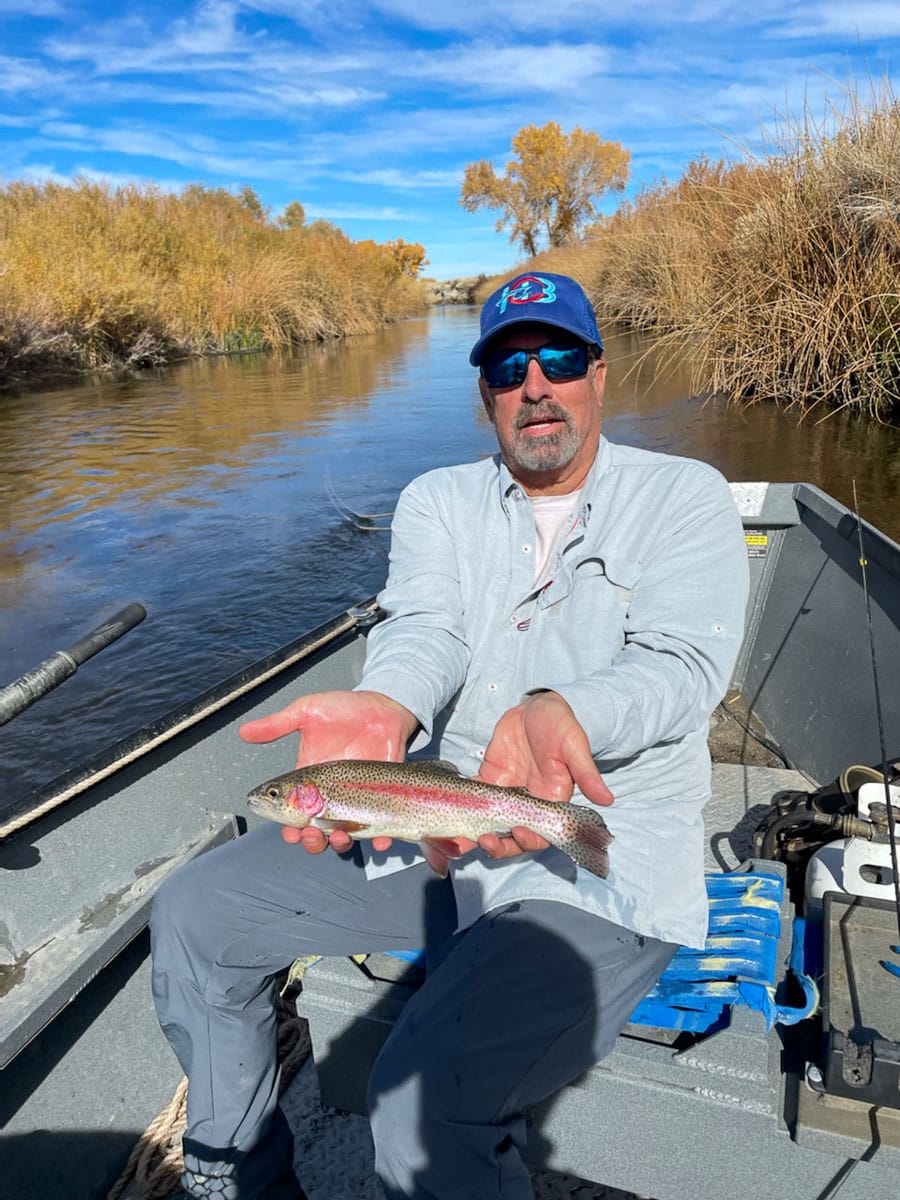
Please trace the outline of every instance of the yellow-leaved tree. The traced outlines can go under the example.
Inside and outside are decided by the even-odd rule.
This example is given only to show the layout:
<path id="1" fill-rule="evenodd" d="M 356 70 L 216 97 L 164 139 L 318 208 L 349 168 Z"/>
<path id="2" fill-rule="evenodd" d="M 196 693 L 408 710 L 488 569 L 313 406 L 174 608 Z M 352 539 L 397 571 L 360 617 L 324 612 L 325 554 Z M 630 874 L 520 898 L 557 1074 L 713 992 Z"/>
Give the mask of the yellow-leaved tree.
<path id="1" fill-rule="evenodd" d="M 630 153 L 620 143 L 602 140 L 597 134 L 577 126 L 567 135 L 556 121 L 542 126 L 529 125 L 521 128 L 512 140 L 512 149 L 517 157 L 508 163 L 502 176 L 497 175 L 491 163 L 483 159 L 466 166 L 460 202 L 469 213 L 486 207 L 503 210 L 495 228 L 510 227 L 510 241 L 519 243 L 526 254 L 534 257 L 543 242 L 550 247 L 562 246 L 576 238 L 586 224 L 598 217 L 597 202 L 606 191 L 623 191 L 629 175 Z"/>

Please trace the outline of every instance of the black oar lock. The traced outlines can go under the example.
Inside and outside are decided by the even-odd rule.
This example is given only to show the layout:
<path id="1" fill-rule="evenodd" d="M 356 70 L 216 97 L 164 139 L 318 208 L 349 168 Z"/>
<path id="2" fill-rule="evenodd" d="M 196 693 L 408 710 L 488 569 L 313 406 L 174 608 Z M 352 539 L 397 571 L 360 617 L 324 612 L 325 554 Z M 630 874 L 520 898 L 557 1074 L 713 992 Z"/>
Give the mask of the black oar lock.
<path id="1" fill-rule="evenodd" d="M 114 642 L 141 622 L 146 617 L 146 609 L 135 601 L 80 639 L 70 649 L 57 651 L 34 668 L 0 690 L 0 726 L 7 723 L 74 674 L 81 664 Z"/>

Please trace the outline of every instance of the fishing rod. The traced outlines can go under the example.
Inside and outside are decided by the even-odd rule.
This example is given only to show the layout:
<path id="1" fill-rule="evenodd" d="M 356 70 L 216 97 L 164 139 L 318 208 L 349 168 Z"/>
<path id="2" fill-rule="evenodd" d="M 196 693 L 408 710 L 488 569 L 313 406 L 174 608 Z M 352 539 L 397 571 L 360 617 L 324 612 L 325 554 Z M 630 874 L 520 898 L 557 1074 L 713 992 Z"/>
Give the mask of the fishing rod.
<path id="1" fill-rule="evenodd" d="M 0 726 L 4 725 L 73 675 L 81 664 L 117 640 L 146 618 L 146 611 L 140 603 L 133 602 L 79 640 L 66 650 L 59 650 L 21 677 L 0 689 Z"/>
<path id="2" fill-rule="evenodd" d="M 862 523 L 859 508 L 855 478 L 852 485 L 862 579 L 872 671 L 879 742 L 879 752 L 881 757 L 885 802 L 895 898 L 898 936 L 898 943 L 890 948 L 894 953 L 900 955 L 900 873 L 898 869 L 898 857 L 895 820 L 890 785 L 888 780 L 886 744 L 877 660 L 874 637 L 870 597 L 867 581 L 867 562 L 864 549 Z M 900 979 L 900 965 L 883 959 L 881 966 Z"/>

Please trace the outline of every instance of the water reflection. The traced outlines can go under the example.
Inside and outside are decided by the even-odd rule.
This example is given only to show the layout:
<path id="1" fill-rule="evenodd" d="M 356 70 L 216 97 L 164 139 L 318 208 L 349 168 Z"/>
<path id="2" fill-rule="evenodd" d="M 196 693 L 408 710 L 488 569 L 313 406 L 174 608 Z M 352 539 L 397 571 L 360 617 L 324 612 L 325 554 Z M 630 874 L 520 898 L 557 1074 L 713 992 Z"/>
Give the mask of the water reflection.
<path id="1" fill-rule="evenodd" d="M 853 505 L 852 482 L 856 479 L 862 515 L 896 540 L 900 540 L 900 429 L 876 424 L 858 415 L 840 412 L 803 418 L 769 403 L 740 409 L 716 400 L 689 399 L 690 372 L 686 361 L 661 361 L 648 337 L 632 333 L 614 333 L 605 337 L 610 365 L 603 430 L 612 440 L 705 460 L 715 466 L 730 480 L 802 481 L 815 484 L 849 506 Z"/>
<path id="2" fill-rule="evenodd" d="M 330 496 L 363 513 L 390 510 L 402 485 L 424 469 L 490 454 L 495 444 L 466 355 L 477 334 L 477 311 L 448 308 L 345 343 L 315 346 L 284 356 L 248 356 L 186 363 L 171 369 L 0 399 L 0 494 L 5 518 L 0 536 L 0 683 L 14 678 L 133 599 L 145 603 L 149 620 L 2 731 L 5 807 L 88 755 L 378 588 L 385 573 L 386 538 L 352 529 Z M 899 538 L 900 432 L 844 415 L 804 422 L 764 405 L 742 412 L 689 400 L 686 365 L 657 359 L 646 338 L 606 331 L 610 366 L 604 429 L 614 440 L 706 459 L 733 479 L 807 480 L 848 501 L 856 477 L 863 514 Z"/>
<path id="3" fill-rule="evenodd" d="M 4 465 L 4 494 L 9 524 L 5 544 L 38 528 L 119 503 L 150 503 L 160 500 L 202 504 L 233 474 L 253 473 L 273 458 L 309 454 L 334 425 L 359 418 L 392 382 L 405 359 L 417 353 L 427 336 L 427 322 L 420 321 L 391 328 L 376 338 L 360 338 L 349 348 L 332 344 L 311 347 L 299 355 L 249 356 L 191 362 L 171 370 L 11 398 L 0 408 L 0 460 Z"/>

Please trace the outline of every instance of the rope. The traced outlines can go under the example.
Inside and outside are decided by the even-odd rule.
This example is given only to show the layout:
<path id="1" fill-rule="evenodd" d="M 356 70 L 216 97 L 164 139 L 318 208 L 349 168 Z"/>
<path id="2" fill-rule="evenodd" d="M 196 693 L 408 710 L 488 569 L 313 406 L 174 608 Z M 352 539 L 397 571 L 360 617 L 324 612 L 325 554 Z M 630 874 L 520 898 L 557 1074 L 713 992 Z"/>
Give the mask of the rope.
<path id="1" fill-rule="evenodd" d="M 186 1123 L 187 1078 L 183 1078 L 170 1101 L 151 1122 L 134 1147 L 120 1176 L 108 1194 L 107 1200 L 162 1200 L 180 1189 L 180 1178 L 183 1171 L 182 1138 Z M 285 1090 L 310 1052 L 310 1042 L 306 1020 L 297 1016 L 290 998 L 282 992 L 278 996 L 278 1055 L 281 1066 L 280 1093 Z"/>

